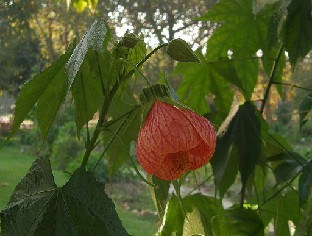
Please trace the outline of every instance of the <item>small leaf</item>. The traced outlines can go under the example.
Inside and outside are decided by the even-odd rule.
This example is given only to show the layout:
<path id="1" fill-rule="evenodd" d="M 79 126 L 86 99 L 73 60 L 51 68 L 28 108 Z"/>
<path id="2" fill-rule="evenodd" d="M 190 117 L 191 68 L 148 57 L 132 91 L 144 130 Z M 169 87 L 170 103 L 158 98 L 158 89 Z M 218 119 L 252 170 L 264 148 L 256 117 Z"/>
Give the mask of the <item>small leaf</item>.
<path id="1" fill-rule="evenodd" d="M 199 63 L 200 61 L 196 54 L 195 54 L 190 46 L 184 40 L 180 39 L 174 39 L 170 41 L 167 48 L 167 53 L 171 59 L 181 62 L 197 62 Z"/>
<path id="2" fill-rule="evenodd" d="M 62 188 L 57 188 L 54 182 L 49 160 L 48 158 L 40 158 L 35 161 L 27 174 L 17 186 L 11 197 L 7 207 L 1 214 L 1 232 L 5 235 L 104 235 L 128 235 L 121 223 L 117 215 L 113 202 L 107 196 L 104 191 L 104 186 L 96 181 L 94 176 L 83 169 L 79 169 L 75 171 L 67 183 Z"/>
<path id="3" fill-rule="evenodd" d="M 288 51 L 291 64 L 294 65 L 298 59 L 305 57 L 310 50 L 312 46 L 312 27 L 311 29 L 312 22 L 312 18 L 311 14 L 312 6 L 310 0 L 292 0 L 288 7 L 288 13 L 285 24 L 285 39 L 284 39 L 286 51 Z"/>
<path id="4" fill-rule="evenodd" d="M 302 126 L 308 121 L 305 118 L 310 111 L 311 113 L 312 107 L 312 94 L 309 94 L 308 96 L 304 98 L 300 104 L 299 109 L 300 124 L 300 128 L 304 127 Z"/>
<path id="5" fill-rule="evenodd" d="M 162 180 L 157 177 L 153 175 L 148 175 L 148 180 L 152 183 L 156 185 L 156 187 L 149 186 L 150 192 L 159 216 L 159 217 L 161 221 L 165 212 L 165 208 L 168 200 L 169 194 L 170 182 L 168 181 Z"/>
<path id="6" fill-rule="evenodd" d="M 299 179 L 299 194 L 300 206 L 302 207 L 307 201 L 312 188 L 312 163 L 310 160 L 309 164 L 308 164 L 303 168 L 302 173 Z"/>
<path id="7" fill-rule="evenodd" d="M 306 162 L 306 161 L 300 154 L 290 151 L 288 152 L 283 152 L 273 156 L 267 158 L 267 162 L 268 161 L 273 163 L 274 173 L 276 179 L 276 183 L 278 184 L 289 180 L 301 171 L 303 166 Z"/>
<path id="8" fill-rule="evenodd" d="M 69 90 L 79 70 L 79 69 L 83 62 L 87 53 L 90 48 L 94 49 L 95 51 L 102 52 L 103 50 L 103 41 L 104 41 L 107 30 L 105 24 L 105 20 L 102 18 L 97 21 L 93 23 L 78 44 L 74 50 L 71 56 L 66 65 L 66 71 L 68 78 L 67 89 Z"/>

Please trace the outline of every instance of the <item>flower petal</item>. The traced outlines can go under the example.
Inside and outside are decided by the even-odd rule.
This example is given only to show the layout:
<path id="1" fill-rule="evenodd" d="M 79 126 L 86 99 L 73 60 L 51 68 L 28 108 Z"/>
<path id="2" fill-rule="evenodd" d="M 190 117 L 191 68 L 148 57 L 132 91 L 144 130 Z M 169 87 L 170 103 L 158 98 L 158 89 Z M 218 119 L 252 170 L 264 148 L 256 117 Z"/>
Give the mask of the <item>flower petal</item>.
<path id="1" fill-rule="evenodd" d="M 187 117 L 183 115 L 182 111 L 175 107 L 169 104 L 164 103 L 156 100 L 147 117 L 144 125 L 139 134 L 139 140 L 141 144 L 145 146 L 146 149 L 151 150 L 156 150 L 160 153 L 170 153 L 180 151 L 188 150 L 196 146 L 201 142 L 201 138 L 198 134 L 198 132 Z"/>

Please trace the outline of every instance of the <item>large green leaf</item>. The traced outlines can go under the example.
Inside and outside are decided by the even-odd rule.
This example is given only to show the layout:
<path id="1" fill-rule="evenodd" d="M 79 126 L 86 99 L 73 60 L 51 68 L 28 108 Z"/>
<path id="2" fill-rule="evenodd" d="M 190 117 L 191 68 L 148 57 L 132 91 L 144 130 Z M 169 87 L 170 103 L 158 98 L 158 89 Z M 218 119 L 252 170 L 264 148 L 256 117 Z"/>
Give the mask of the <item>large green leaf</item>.
<path id="1" fill-rule="evenodd" d="M 183 102 L 200 114 L 205 114 L 210 110 L 210 106 L 214 106 L 216 114 L 218 115 L 215 121 L 219 123 L 225 118 L 230 109 L 233 98 L 233 93 L 230 87 L 228 80 L 236 81 L 237 76 L 235 70 L 228 62 L 221 63 L 223 62 L 214 63 L 204 62 L 202 63 L 179 63 L 175 69 L 175 73 L 180 74 L 184 77 L 178 90 L 178 94 Z M 214 95 L 214 100 L 207 102 L 207 95 Z"/>
<path id="2" fill-rule="evenodd" d="M 158 213 L 160 219 L 162 219 L 165 212 L 165 209 L 169 196 L 170 181 L 168 181 L 162 180 L 157 177 L 153 175 L 148 175 L 148 178 L 150 182 L 156 185 L 155 187 L 149 186 L 149 187 L 153 201 Z"/>
<path id="3" fill-rule="evenodd" d="M 178 236 L 199 235 L 213 235 L 211 222 L 213 217 L 214 217 L 218 214 L 222 214 L 223 208 L 220 200 L 200 194 L 196 194 L 184 197 L 181 203 L 177 197 L 173 195 L 168 204 L 166 208 L 166 212 L 164 216 L 163 221 L 158 233 L 159 236 L 167 236 L 174 235 Z"/>
<path id="4" fill-rule="evenodd" d="M 247 95 L 247 99 L 249 99 L 257 82 L 258 76 L 258 61 L 254 59 L 257 51 L 265 48 L 268 31 L 268 22 L 271 16 L 275 14 L 277 8 L 271 7 L 265 7 L 259 12 L 255 13 L 253 10 L 253 1 L 247 0 L 221 0 L 212 7 L 205 15 L 200 18 L 202 20 L 219 23 L 218 27 L 213 33 L 207 44 L 207 60 L 215 60 L 221 58 L 228 58 L 228 53 L 229 49 L 233 53 L 231 57 L 235 60 L 235 66 L 237 70 L 239 78 L 244 86 L 244 89 Z"/>
<path id="5" fill-rule="evenodd" d="M 58 110 L 60 106 L 64 100 L 66 95 L 66 88 L 67 80 L 65 70 L 65 65 L 70 56 L 72 52 L 72 47 L 69 47 L 68 51 L 63 55 L 54 63 L 44 71 L 37 75 L 23 86 L 21 91 L 18 97 L 16 102 L 16 106 L 14 116 L 14 121 L 11 132 L 11 136 L 18 130 L 20 125 L 33 106 L 38 102 L 36 113 L 38 120 L 39 126 L 41 130 L 43 137 L 46 137 L 51 126 L 54 120 Z"/>
<path id="6" fill-rule="evenodd" d="M 289 227 L 288 225 L 288 221 L 292 221 L 296 226 L 298 223 L 300 213 L 299 208 L 299 198 L 297 192 L 294 190 L 287 191 L 289 192 L 279 194 L 279 195 L 272 199 L 264 205 L 260 209 L 262 217 L 269 219 L 274 219 L 274 232 L 276 236 L 285 236 L 290 235 Z"/>
<path id="7" fill-rule="evenodd" d="M 285 37 L 284 39 L 285 47 L 289 54 L 289 58 L 290 62 L 294 65 L 298 59 L 302 59 L 310 50 L 312 46 L 312 27 L 311 29 L 312 22 L 312 18 L 311 14 L 312 6 L 310 0 L 292 0 L 288 7 L 288 13 L 287 18 L 285 24 Z"/>
<path id="8" fill-rule="evenodd" d="M 239 208 L 237 209 L 233 209 L 227 210 L 222 214 L 219 215 L 213 219 L 212 223 L 214 234 L 216 236 L 230 235 L 233 236 L 245 236 L 249 235 L 258 236 L 264 236 L 264 226 L 259 216 L 256 211 L 249 209 Z"/>
<path id="9" fill-rule="evenodd" d="M 96 112 L 100 107 L 103 101 L 104 101 L 104 97 L 102 91 L 101 76 L 97 73 L 95 71 L 91 71 L 91 66 L 87 60 L 85 60 L 82 65 L 79 72 L 78 71 L 77 77 L 72 86 L 72 91 L 75 107 L 75 115 L 77 131 L 78 137 L 81 129 L 89 120 L 91 120 Z"/>
<path id="10" fill-rule="evenodd" d="M 68 182 L 62 187 L 58 188 L 55 183 L 48 158 L 40 158 L 35 160 L 31 168 L 27 174 L 17 186 L 11 197 L 7 207 L 1 214 L 1 229 L 2 235 L 113 235 L 128 235 L 121 223 L 117 215 L 113 202 L 107 196 L 104 191 L 104 185 L 100 184 L 91 173 L 87 172 L 83 169 L 79 169 L 75 171 Z"/>
<path id="11" fill-rule="evenodd" d="M 95 51 L 102 52 L 103 50 L 103 44 L 107 30 L 105 24 L 105 20 L 102 18 L 97 21 L 93 23 L 78 44 L 74 50 L 71 56 L 66 65 L 66 71 L 68 78 L 67 89 L 71 89 L 70 88 L 84 60 L 87 53 L 90 48 L 94 49 Z"/>

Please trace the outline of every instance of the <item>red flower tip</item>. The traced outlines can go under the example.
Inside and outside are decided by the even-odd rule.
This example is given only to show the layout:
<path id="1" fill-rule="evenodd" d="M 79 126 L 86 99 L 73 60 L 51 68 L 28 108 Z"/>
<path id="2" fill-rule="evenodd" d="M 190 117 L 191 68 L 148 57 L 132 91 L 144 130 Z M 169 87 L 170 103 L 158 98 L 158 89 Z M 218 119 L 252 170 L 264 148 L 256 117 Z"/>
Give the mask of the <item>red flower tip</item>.
<path id="1" fill-rule="evenodd" d="M 172 105 L 156 100 L 153 105 L 146 118 L 145 122 L 138 135 L 138 139 L 136 147 L 136 152 L 138 161 L 145 171 L 158 177 L 165 180 L 172 180 L 180 178 L 185 172 L 197 169 L 207 163 L 211 158 L 214 152 L 216 144 L 216 133 L 214 128 L 208 120 L 188 109 L 180 109 Z"/>

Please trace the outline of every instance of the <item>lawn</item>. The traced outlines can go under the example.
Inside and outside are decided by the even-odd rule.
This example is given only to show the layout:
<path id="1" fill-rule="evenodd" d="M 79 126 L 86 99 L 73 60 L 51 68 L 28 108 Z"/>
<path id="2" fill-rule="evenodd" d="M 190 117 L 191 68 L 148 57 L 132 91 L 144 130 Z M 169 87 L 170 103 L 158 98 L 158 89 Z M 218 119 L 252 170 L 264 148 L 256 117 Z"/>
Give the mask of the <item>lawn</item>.
<path id="1" fill-rule="evenodd" d="M 10 147 L 5 147 L 0 152 L 0 209 L 4 209 L 15 186 L 26 173 L 35 157 L 30 155 L 20 153 L 20 151 L 18 148 Z M 123 188 L 116 188 L 112 197 L 116 204 L 116 208 L 117 212 L 123 223 L 123 226 L 127 229 L 128 233 L 134 236 L 149 235 L 153 235 L 157 230 L 157 217 L 148 215 L 148 216 L 138 214 L 133 208 L 123 207 L 125 202 L 118 201 L 122 195 L 129 197 L 126 192 L 121 192 Z M 54 176 L 56 184 L 60 186 L 66 182 L 68 175 L 62 172 L 58 171 L 53 171 Z M 150 199 L 144 200 L 149 197 L 145 189 L 142 195 L 144 204 L 143 208 L 147 204 L 144 202 L 150 201 Z M 131 200 L 135 202 L 138 209 L 138 196 L 136 196 Z M 118 196 L 114 200 L 114 196 Z"/>

